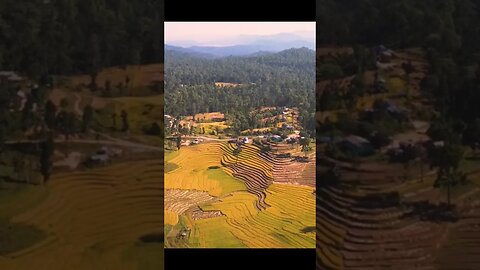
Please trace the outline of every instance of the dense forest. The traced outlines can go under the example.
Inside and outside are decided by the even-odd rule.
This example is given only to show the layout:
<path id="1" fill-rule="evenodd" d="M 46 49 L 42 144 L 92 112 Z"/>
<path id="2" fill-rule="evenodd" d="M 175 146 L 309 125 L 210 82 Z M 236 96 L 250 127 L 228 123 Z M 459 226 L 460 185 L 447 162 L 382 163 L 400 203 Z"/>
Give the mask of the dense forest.
<path id="1" fill-rule="evenodd" d="M 218 59 L 211 59 L 196 57 L 179 52 L 167 50 L 165 54 L 165 107 L 165 113 L 176 116 L 190 115 L 201 112 L 223 111 L 237 119 L 239 129 L 249 128 L 248 112 L 252 109 L 262 106 L 279 106 L 298 107 L 300 111 L 301 121 L 304 127 L 313 135 L 315 130 L 314 114 L 315 106 L 315 51 L 304 48 L 287 50 L 274 54 L 251 57 L 229 57 Z M 243 84 L 233 88 L 216 88 L 213 82 L 225 82 Z"/>
<path id="2" fill-rule="evenodd" d="M 351 46 L 356 44 L 369 47 L 382 44 L 391 48 L 421 47 L 425 50 L 429 64 L 429 73 L 422 83 L 423 90 L 431 95 L 435 100 L 437 110 L 442 113 L 437 126 L 445 126 L 445 133 L 449 132 L 460 133 L 471 130 L 477 130 L 480 116 L 480 112 L 477 108 L 480 97 L 480 13 L 480 0 L 445 0 L 441 1 L 431 0 L 401 0 L 397 1 L 377 0 L 334 0 L 317 0 L 317 33 L 317 46 L 328 45 Z M 472 136 L 463 136 L 468 138 Z"/>
<path id="3" fill-rule="evenodd" d="M 53 136 L 58 133 L 68 136 L 81 130 L 86 131 L 92 121 L 93 109 L 89 106 L 85 107 L 83 117 L 79 120 L 75 113 L 68 110 L 68 102 L 55 106 L 49 99 L 49 92 L 52 87 L 52 78 L 56 75 L 88 74 L 94 78 L 98 72 L 107 67 L 140 64 L 159 63 L 163 62 L 163 2 L 155 0 L 140 0 L 136 1 L 118 0 L 1 0 L 0 5 L 0 80 L 0 154 L 24 152 L 14 141 L 20 139 L 45 140 L 36 148 L 41 150 L 44 144 L 46 151 L 28 151 L 40 159 L 42 173 L 47 180 L 51 163 L 49 159 L 53 152 Z M 11 80 L 12 75 L 18 79 Z"/>
<path id="4" fill-rule="evenodd" d="M 163 17 L 163 2 L 154 0 L 140 0 L 136 1 L 118 0 L 26 0 L 22 1 L 8 0 L 1 0 L 0 6 L 0 70 L 13 70 L 27 75 L 32 78 L 36 78 L 47 75 L 59 75 L 75 73 L 94 73 L 105 67 L 129 64 L 155 63 L 162 62 L 163 56 Z"/>

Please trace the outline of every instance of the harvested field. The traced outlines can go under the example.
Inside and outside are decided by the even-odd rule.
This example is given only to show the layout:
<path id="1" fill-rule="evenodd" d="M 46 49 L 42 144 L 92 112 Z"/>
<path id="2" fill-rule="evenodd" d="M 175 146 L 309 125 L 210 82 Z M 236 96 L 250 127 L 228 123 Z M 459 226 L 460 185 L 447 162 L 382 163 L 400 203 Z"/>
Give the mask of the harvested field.
<path id="1" fill-rule="evenodd" d="M 180 167 L 165 176 L 166 194 L 181 207 L 166 207 L 166 211 L 182 213 L 178 221 L 169 213 L 170 224 L 174 223 L 178 225 L 178 229 L 169 229 L 166 233 L 172 240 L 170 244 L 174 243 L 173 236 L 184 228 L 192 229 L 184 243 L 189 247 L 227 248 L 232 247 L 257 247 L 264 248 L 287 247 L 314 247 L 315 233 L 301 231 L 306 228 L 314 227 L 315 219 L 315 199 L 313 187 L 273 183 L 273 169 L 277 161 L 271 153 L 262 153 L 258 147 L 249 144 L 243 145 L 238 157 L 233 154 L 234 144 L 226 143 L 205 143 L 194 146 L 181 148 L 178 155 L 168 160 L 176 163 Z M 313 178 L 300 173 L 297 177 Z M 165 204 L 171 205 L 168 199 Z M 201 201 L 200 197 L 206 201 Z"/>
<path id="2" fill-rule="evenodd" d="M 193 206 L 215 199 L 206 192 L 197 191 L 191 190 L 179 190 L 169 189 L 165 191 L 165 199 L 164 197 L 165 204 L 165 209 L 172 212 L 176 213 L 177 215 L 181 215 Z"/>
<path id="3" fill-rule="evenodd" d="M 300 230 L 307 227 L 315 226 L 315 213 L 313 209 L 315 202 L 315 198 L 310 188 L 287 185 L 274 184 L 266 191 L 266 202 L 271 206 L 263 211 L 258 211 L 254 204 L 257 196 L 244 192 L 237 192 L 230 196 L 208 206 L 201 207 L 204 211 L 219 210 L 226 216 L 207 220 L 209 225 L 220 228 L 224 231 L 227 231 L 244 244 L 249 247 L 256 248 L 308 247 L 313 248 L 315 244 L 315 233 L 304 233 Z M 212 238 L 215 231 L 206 231 L 202 230 L 204 224 L 195 222 L 191 233 L 196 236 L 199 242 L 205 244 L 201 247 L 227 247 L 226 244 L 219 242 L 209 242 L 208 239 Z"/>
<path id="4" fill-rule="evenodd" d="M 185 147 L 180 150 L 181 154 L 168 161 L 177 164 L 178 168 L 174 171 L 170 172 L 165 175 L 165 189 L 195 190 L 208 192 L 212 196 L 220 196 L 235 190 L 241 190 L 246 188 L 241 181 L 230 176 L 221 169 L 207 169 L 210 167 L 221 166 L 220 162 L 221 152 L 218 143 L 206 143 L 190 147 Z"/>
<path id="5" fill-rule="evenodd" d="M 163 209 L 157 206 L 162 205 L 163 187 L 162 181 L 163 173 L 163 164 L 156 160 L 142 160 L 123 163 L 101 168 L 64 174 L 55 174 L 46 185 L 48 196 L 36 206 L 12 217 L 11 221 L 32 225 L 46 232 L 47 236 L 44 240 L 33 246 L 0 258 L 0 268 L 12 270 L 37 269 L 63 269 L 67 270 L 108 269 L 139 269 L 140 265 L 149 263 L 161 269 L 162 263 L 158 256 L 163 254 L 163 244 L 159 242 L 140 243 L 143 236 L 154 233 L 160 233 L 163 225 Z"/>

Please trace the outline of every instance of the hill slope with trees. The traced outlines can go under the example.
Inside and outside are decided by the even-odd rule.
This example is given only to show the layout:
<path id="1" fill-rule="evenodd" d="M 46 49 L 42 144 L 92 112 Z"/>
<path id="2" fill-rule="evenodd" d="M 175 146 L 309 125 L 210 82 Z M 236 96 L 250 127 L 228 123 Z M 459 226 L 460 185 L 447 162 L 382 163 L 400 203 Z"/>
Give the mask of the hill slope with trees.
<path id="1" fill-rule="evenodd" d="M 165 113 L 173 116 L 190 115 L 202 112 L 220 111 L 236 115 L 240 118 L 248 118 L 248 112 L 253 108 L 261 106 L 278 106 L 299 107 L 303 125 L 312 135 L 315 129 L 313 120 L 315 104 L 314 100 L 315 70 L 315 52 L 306 48 L 284 50 L 278 53 L 253 57 L 229 57 L 218 59 L 207 59 L 176 51 L 169 50 L 165 51 Z M 215 87 L 214 82 L 225 82 L 242 84 L 242 87 L 230 88 L 221 88 Z M 247 119 L 242 126 L 248 127 Z"/>

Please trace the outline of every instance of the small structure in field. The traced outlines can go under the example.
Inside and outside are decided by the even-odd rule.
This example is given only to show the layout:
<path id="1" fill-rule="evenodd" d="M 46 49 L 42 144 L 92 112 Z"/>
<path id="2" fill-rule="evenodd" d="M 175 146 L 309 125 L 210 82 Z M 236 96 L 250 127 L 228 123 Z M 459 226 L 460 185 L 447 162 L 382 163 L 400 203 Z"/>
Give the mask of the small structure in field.
<path id="1" fill-rule="evenodd" d="M 13 71 L 0 71 L 0 83 L 8 82 L 17 83 L 22 82 L 25 80 L 15 72 Z"/>
<path id="2" fill-rule="evenodd" d="M 372 144 L 366 139 L 362 137 L 354 135 L 350 135 L 346 137 L 345 137 L 338 142 L 338 144 L 342 150 L 343 152 L 357 155 L 364 156 L 370 155 L 374 153 L 374 148 Z"/>
<path id="3" fill-rule="evenodd" d="M 85 161 L 85 165 L 90 166 L 102 164 L 105 164 L 111 160 L 111 158 L 120 156 L 121 155 L 123 151 L 120 149 L 110 148 L 106 146 L 102 146 L 94 155 L 92 155 Z"/>

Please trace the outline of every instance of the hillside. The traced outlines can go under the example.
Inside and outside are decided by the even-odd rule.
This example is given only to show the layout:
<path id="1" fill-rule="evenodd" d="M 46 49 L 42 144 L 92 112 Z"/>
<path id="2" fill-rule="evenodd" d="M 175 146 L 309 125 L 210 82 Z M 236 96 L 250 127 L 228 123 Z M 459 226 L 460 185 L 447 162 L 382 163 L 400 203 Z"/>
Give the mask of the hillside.
<path id="1" fill-rule="evenodd" d="M 479 177 L 480 114 L 476 108 L 479 98 L 480 30 L 478 13 L 480 5 L 478 1 L 445 0 L 440 2 L 431 0 L 421 1 L 408 0 L 394 1 L 342 1 L 322 0 L 317 2 L 317 44 L 317 158 L 317 269 L 478 269 L 480 252 L 478 206 L 480 202 Z"/>
<path id="2" fill-rule="evenodd" d="M 165 113 L 172 116 L 191 115 L 211 111 L 218 111 L 227 112 L 232 120 L 243 123 L 238 123 L 239 130 L 244 130 L 250 117 L 247 112 L 254 108 L 262 106 L 276 106 L 299 107 L 301 116 L 302 124 L 312 135 L 314 131 L 313 113 L 314 107 L 314 93 L 315 51 L 305 48 L 286 50 L 272 54 L 248 57 L 229 57 L 218 59 L 207 59 L 195 57 L 176 51 L 166 51 L 165 66 Z M 231 88 L 225 87 L 214 87 L 217 82 L 243 85 L 239 87 Z"/>
<path id="3" fill-rule="evenodd" d="M 219 81 L 226 81 L 238 83 L 258 83 L 278 79 L 286 73 L 296 77 L 308 80 L 312 78 L 313 68 L 315 65 L 315 51 L 306 48 L 288 49 L 277 53 L 259 56 L 243 57 L 229 57 L 218 59 L 205 59 L 194 53 L 177 50 L 165 50 L 165 75 L 168 79 L 167 84 L 185 84 L 189 85 Z"/>

